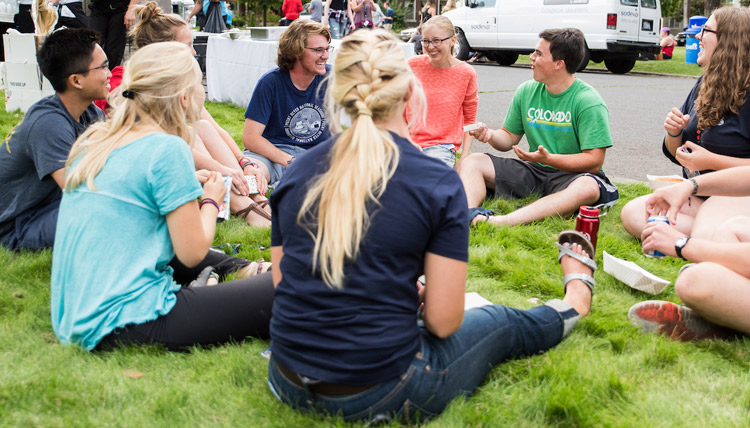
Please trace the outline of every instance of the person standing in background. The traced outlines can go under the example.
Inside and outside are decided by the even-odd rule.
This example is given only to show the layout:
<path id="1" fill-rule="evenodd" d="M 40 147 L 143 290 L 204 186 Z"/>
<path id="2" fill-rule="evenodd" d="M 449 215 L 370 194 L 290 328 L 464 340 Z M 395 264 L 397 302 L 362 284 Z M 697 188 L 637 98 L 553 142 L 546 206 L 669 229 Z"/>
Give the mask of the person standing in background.
<path id="1" fill-rule="evenodd" d="M 391 8 L 390 4 L 387 0 L 384 4 L 385 10 L 386 8 L 385 15 L 383 24 L 383 28 L 388 31 L 392 31 L 393 22 L 394 18 L 395 12 L 393 8 Z"/>
<path id="2" fill-rule="evenodd" d="M 310 15 L 311 13 L 310 19 L 316 22 L 322 22 L 323 9 L 323 5 L 322 0 L 312 0 L 309 9 Z"/>
<path id="3" fill-rule="evenodd" d="M 285 23 L 284 25 L 288 26 L 295 20 L 299 18 L 300 13 L 303 9 L 302 7 L 301 0 L 284 0 L 282 7 L 282 11 L 285 17 Z"/>
<path id="4" fill-rule="evenodd" d="M 341 39 L 346 35 L 347 29 L 347 25 L 351 25 L 353 30 L 354 20 L 353 13 L 351 9 L 351 3 L 347 0 L 326 0 L 323 16 L 323 23 L 325 26 L 330 28 L 331 37 L 334 39 Z"/>
<path id="5" fill-rule="evenodd" d="M 63 26 L 70 28 L 85 28 L 89 27 L 89 18 L 84 11 L 82 1 L 80 0 L 53 0 L 49 3 L 53 5 L 59 5 L 58 12 L 58 21 L 55 28 L 59 28 Z"/>
<path id="6" fill-rule="evenodd" d="M 137 0 L 94 0 L 90 6 L 91 13 L 90 18 L 90 29 L 97 31 L 101 34 L 101 45 L 109 59 L 109 64 L 110 70 L 121 64 L 126 43 L 126 31 L 135 24 L 135 18 L 134 9 L 138 2 Z"/>
<path id="7" fill-rule="evenodd" d="M 31 15 L 32 0 L 19 0 L 18 4 L 19 8 L 18 13 L 14 15 L 14 19 L 13 17 L 15 27 L 19 32 L 24 33 L 34 33 L 35 29 Z"/>

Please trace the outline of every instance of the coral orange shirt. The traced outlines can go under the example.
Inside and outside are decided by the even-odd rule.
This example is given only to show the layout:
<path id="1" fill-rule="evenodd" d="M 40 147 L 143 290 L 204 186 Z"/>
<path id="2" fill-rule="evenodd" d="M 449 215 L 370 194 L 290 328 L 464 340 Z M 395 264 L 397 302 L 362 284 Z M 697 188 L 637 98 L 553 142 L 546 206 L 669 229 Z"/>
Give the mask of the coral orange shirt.
<path id="1" fill-rule="evenodd" d="M 463 140 L 463 126 L 475 123 L 478 106 L 478 90 L 477 75 L 474 69 L 463 61 L 450 69 L 442 69 L 432 66 L 427 55 L 420 55 L 409 58 L 408 62 L 412 70 L 422 84 L 426 100 L 426 115 L 424 124 L 411 128 L 411 138 L 422 148 L 443 144 L 453 144 L 456 151 L 461 147 Z"/>

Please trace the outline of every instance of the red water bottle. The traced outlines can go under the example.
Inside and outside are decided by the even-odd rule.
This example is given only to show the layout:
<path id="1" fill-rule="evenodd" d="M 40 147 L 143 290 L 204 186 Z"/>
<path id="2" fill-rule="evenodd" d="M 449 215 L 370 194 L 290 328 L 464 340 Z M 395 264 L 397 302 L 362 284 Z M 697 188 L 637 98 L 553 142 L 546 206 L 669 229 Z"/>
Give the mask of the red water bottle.
<path id="1" fill-rule="evenodd" d="M 599 216 L 600 212 L 598 208 L 587 206 L 581 206 L 577 216 L 575 229 L 585 235 L 591 242 L 595 250 L 596 247 L 597 237 L 600 223 Z"/>

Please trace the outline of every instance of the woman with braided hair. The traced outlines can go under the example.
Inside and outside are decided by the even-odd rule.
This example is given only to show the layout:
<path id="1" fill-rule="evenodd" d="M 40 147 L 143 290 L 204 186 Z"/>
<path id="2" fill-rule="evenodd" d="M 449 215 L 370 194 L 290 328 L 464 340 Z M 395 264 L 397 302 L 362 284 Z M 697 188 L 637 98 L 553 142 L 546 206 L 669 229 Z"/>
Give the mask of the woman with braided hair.
<path id="1" fill-rule="evenodd" d="M 590 290 L 580 278 L 588 279 L 591 269 L 571 256 L 562 256 L 563 273 L 569 274 L 566 297 L 526 311 L 495 305 L 464 311 L 469 231 L 465 216 L 466 198 L 458 174 L 442 162 L 422 154 L 410 138 L 404 111 L 408 102 L 424 98 L 397 40 L 384 30 L 357 31 L 342 41 L 328 86 L 327 101 L 334 128 L 341 109 L 353 119 L 351 127 L 314 148 L 293 163 L 270 198 L 273 209 L 272 238 L 273 277 L 276 288 L 271 326 L 272 341 L 269 380 L 273 392 L 285 403 L 300 410 L 339 414 L 348 420 L 383 421 L 394 417 L 412 422 L 439 414 L 454 397 L 471 393 L 494 365 L 513 357 L 534 354 L 558 344 L 576 322 L 590 310 Z M 587 254 L 575 243 L 570 253 L 579 256 Z M 415 117 L 420 110 L 416 101 L 410 110 Z M 423 273 L 427 286 L 416 283 Z M 423 324 L 416 318 L 422 306 Z"/>

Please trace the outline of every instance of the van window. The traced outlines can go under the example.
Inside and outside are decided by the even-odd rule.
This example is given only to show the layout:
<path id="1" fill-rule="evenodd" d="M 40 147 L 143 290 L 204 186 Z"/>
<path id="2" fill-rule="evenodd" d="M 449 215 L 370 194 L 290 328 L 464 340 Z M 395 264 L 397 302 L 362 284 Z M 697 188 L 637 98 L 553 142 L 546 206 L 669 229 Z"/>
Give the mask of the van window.
<path id="1" fill-rule="evenodd" d="M 620 0 L 621 5 L 628 6 L 632 6 L 637 7 L 638 5 L 638 0 Z"/>
<path id="2" fill-rule="evenodd" d="M 476 7 L 494 7 L 496 3 L 496 0 L 470 0 L 473 2 L 478 6 Z"/>
<path id="3" fill-rule="evenodd" d="M 646 8 L 655 9 L 656 9 L 657 6 L 655 5 L 657 4 L 656 0 L 641 0 L 641 6 Z"/>

